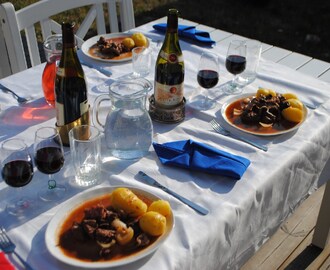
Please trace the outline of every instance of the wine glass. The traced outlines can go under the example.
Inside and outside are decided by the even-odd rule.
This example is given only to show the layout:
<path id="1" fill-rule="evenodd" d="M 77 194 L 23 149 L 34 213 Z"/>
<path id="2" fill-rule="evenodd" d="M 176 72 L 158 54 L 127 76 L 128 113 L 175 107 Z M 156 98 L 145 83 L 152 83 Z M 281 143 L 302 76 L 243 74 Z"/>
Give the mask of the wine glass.
<path id="1" fill-rule="evenodd" d="M 227 53 L 226 60 L 226 68 L 230 73 L 234 75 L 234 77 L 230 83 L 224 87 L 224 92 L 227 94 L 238 94 L 242 92 L 242 88 L 236 81 L 238 77 L 237 75 L 241 73 L 245 70 L 246 64 L 246 41 L 235 40 L 230 42 Z"/>
<path id="2" fill-rule="evenodd" d="M 33 176 L 33 169 L 32 158 L 28 151 L 28 148 L 22 139 L 14 138 L 16 139 L 9 139 L 3 142 L 1 146 L 1 173 L 2 177 L 6 183 L 8 185 L 15 188 L 19 188 L 20 193 L 22 187 L 26 185 L 32 180 Z M 17 216 L 21 216 L 25 214 L 27 210 L 31 208 L 33 201 L 29 198 L 25 196 L 18 197 L 20 198 L 15 198 L 9 202 L 6 207 L 7 212 L 13 215 Z"/>
<path id="3" fill-rule="evenodd" d="M 34 151 L 34 157 L 35 163 L 39 171 L 45 174 L 49 174 L 48 185 L 48 189 L 42 190 L 39 192 L 39 196 L 42 200 L 47 201 L 56 201 L 60 199 L 65 195 L 66 187 L 62 185 L 57 184 L 54 178 L 54 174 L 58 172 L 63 167 L 64 163 L 64 153 L 61 138 L 56 128 L 52 127 L 42 127 L 37 130 L 35 134 Z"/>
<path id="4" fill-rule="evenodd" d="M 219 64 L 218 57 L 216 54 L 209 52 L 203 52 L 200 58 L 198 69 L 197 78 L 198 83 L 202 88 L 201 92 L 201 96 L 194 97 L 190 101 L 196 109 L 207 110 L 215 106 L 215 102 L 208 98 L 208 92 L 204 89 L 210 89 L 216 86 L 219 80 Z"/>

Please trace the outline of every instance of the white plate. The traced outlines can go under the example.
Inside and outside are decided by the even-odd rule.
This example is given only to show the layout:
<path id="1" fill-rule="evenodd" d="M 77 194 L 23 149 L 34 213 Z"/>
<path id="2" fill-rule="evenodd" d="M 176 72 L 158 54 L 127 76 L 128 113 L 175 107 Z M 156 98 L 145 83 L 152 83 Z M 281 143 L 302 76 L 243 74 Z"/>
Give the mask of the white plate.
<path id="1" fill-rule="evenodd" d="M 132 33 L 128 34 L 129 33 L 112 33 L 110 34 L 106 34 L 95 36 L 89 39 L 83 43 L 81 49 L 82 51 L 86 56 L 91 58 L 95 60 L 111 63 L 115 63 L 129 61 L 132 59 L 131 53 L 129 53 L 129 56 L 124 58 L 118 59 L 115 58 L 111 59 L 104 59 L 93 55 L 89 53 L 89 49 L 94 45 L 95 45 L 101 36 L 102 36 L 106 39 L 116 38 L 127 37 L 131 37 L 132 35 Z M 149 41 L 147 38 L 147 47 L 149 47 Z"/>
<path id="2" fill-rule="evenodd" d="M 272 132 L 266 132 L 268 133 L 261 131 L 267 129 L 265 128 L 260 127 L 260 130 L 254 131 L 247 130 L 236 125 L 231 122 L 226 116 L 226 111 L 228 106 L 234 102 L 238 100 L 243 98 L 255 96 L 256 93 L 246 93 L 244 94 L 240 94 L 242 95 L 232 97 L 226 101 L 223 105 L 221 109 L 221 114 L 223 118 L 229 125 L 246 133 L 247 133 L 260 136 L 271 136 L 283 134 L 290 132 L 291 132 L 297 129 L 303 124 L 307 117 L 307 109 L 305 104 L 303 108 L 304 116 L 301 122 L 291 128 L 284 130 L 275 130 Z"/>
<path id="3" fill-rule="evenodd" d="M 144 249 L 129 256 L 120 259 L 98 262 L 86 262 L 81 260 L 66 256 L 62 251 L 58 245 L 59 233 L 60 228 L 71 212 L 84 202 L 101 196 L 108 193 L 109 195 L 116 187 L 101 187 L 96 189 L 91 190 L 81 193 L 67 201 L 63 207 L 58 211 L 48 224 L 45 235 L 46 246 L 51 254 L 57 259 L 67 264 L 78 267 L 94 269 L 100 269 L 121 266 L 138 260 L 152 253 L 167 239 L 174 225 L 173 212 L 167 219 L 167 227 L 166 232 L 162 235 L 153 243 Z M 153 201 L 160 199 L 160 198 L 144 190 L 131 187 L 127 187 L 131 190 Z"/>

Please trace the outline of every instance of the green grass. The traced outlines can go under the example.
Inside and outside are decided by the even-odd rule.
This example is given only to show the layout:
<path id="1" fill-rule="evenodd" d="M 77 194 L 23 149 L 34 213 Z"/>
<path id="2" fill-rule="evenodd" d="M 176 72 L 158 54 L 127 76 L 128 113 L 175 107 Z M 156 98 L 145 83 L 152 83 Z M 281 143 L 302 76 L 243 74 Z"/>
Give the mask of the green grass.
<path id="1" fill-rule="evenodd" d="M 138 16 L 143 13 L 146 12 L 152 11 L 154 8 L 171 3 L 171 2 L 175 2 L 175 0 L 133 0 L 134 10 L 135 15 Z M 68 20 L 77 22 L 77 23 L 81 22 L 87 13 L 88 11 L 88 7 L 82 7 L 84 8 L 79 8 L 74 10 L 68 11 L 53 17 L 56 21 L 64 21 L 62 20 L 68 21 Z M 7 2 L 12 2 L 14 5 L 16 10 L 18 10 L 32 4 L 36 2 L 38 2 L 38 0 L 16 0 L 14 1 L 0 0 L 0 4 Z"/>
<path id="2" fill-rule="evenodd" d="M 52 17 L 55 21 L 60 22 L 64 21 L 75 22 L 79 26 L 85 17 L 90 7 L 86 6 L 72 10 L 61 13 Z M 143 13 L 152 11 L 153 9 L 162 5 L 168 4 L 175 1 L 173 0 L 133 0 L 134 10 L 135 15 L 138 16 Z M 18 10 L 39 1 L 37 0 L 17 0 L 13 1 L 8 1 L 13 3 L 16 11 Z M 42 41 L 40 26 L 37 23 L 36 28 L 37 37 L 39 41 Z M 95 28 L 95 23 L 86 37 L 87 38 L 95 34 L 96 33 Z M 5 0 L 0 0 L 0 4 L 7 2 L 9 2 Z M 137 26 L 142 23 L 137 22 Z"/>

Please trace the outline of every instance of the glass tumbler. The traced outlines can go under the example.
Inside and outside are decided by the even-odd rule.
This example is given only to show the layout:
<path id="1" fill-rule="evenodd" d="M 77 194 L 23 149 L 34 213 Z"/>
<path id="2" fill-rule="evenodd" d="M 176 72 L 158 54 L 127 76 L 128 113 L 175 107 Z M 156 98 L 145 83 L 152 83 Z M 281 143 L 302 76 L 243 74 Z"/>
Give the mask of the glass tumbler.
<path id="1" fill-rule="evenodd" d="M 101 136 L 100 132 L 96 127 L 87 125 L 80 125 L 82 126 L 77 126 L 71 129 L 69 133 L 70 143 L 70 147 L 72 160 L 72 164 L 76 173 L 75 178 L 75 182 L 80 186 L 88 187 L 95 184 L 99 181 L 101 170 Z"/>
<path id="2" fill-rule="evenodd" d="M 42 86 L 44 94 L 46 101 L 50 106 L 55 107 L 55 96 L 54 89 L 56 73 L 56 69 L 59 61 L 61 57 L 62 49 L 62 34 L 55 34 L 55 35 L 48 36 L 43 45 L 45 55 L 47 62 L 44 69 L 42 76 Z"/>

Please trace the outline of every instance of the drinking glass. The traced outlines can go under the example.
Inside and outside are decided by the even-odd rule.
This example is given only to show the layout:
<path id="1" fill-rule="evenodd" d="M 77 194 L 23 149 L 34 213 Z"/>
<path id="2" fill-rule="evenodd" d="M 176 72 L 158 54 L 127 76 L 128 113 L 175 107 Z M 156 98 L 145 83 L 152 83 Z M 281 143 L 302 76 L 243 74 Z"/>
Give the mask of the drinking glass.
<path id="1" fill-rule="evenodd" d="M 56 128 L 50 127 L 42 127 L 37 130 L 35 134 L 34 151 L 34 157 L 35 163 L 39 171 L 45 174 L 49 175 L 48 185 L 48 189 L 42 190 L 39 192 L 39 196 L 42 200 L 47 201 L 55 201 L 61 199 L 65 195 L 66 187 L 62 185 L 58 185 L 54 178 L 54 174 L 58 172 L 63 167 L 64 163 L 64 153 L 61 138 Z"/>
<path id="2" fill-rule="evenodd" d="M 62 34 L 57 34 L 55 35 L 48 36 L 43 45 L 45 55 L 47 62 L 43 71 L 42 78 L 42 86 L 44 94 L 46 101 L 50 106 L 55 107 L 55 96 L 54 91 L 56 72 L 59 59 L 60 61 L 62 50 Z"/>
<path id="3" fill-rule="evenodd" d="M 96 127 L 88 125 L 80 125 L 82 126 L 77 126 L 71 129 L 69 133 L 72 164 L 75 171 L 76 172 L 75 181 L 79 186 L 87 187 L 96 184 L 99 180 L 101 172 L 101 133 Z"/>
<path id="4" fill-rule="evenodd" d="M 202 87 L 201 95 L 191 99 L 190 102 L 194 108 L 202 110 L 207 110 L 211 108 L 215 105 L 214 101 L 208 98 L 208 93 L 206 90 L 210 89 L 216 86 L 219 80 L 219 64 L 218 57 L 216 54 L 209 52 L 203 52 L 200 58 L 199 64 L 198 68 L 197 79 L 198 84 Z"/>
<path id="5" fill-rule="evenodd" d="M 26 185 L 32 180 L 33 176 L 33 169 L 32 158 L 28 151 L 28 147 L 23 140 L 14 138 L 16 139 L 9 139 L 3 142 L 1 146 L 1 173 L 2 177 L 6 183 L 8 185 L 15 188 L 19 188 L 20 193 L 22 187 Z M 21 216 L 25 214 L 26 210 L 30 209 L 33 202 L 31 199 L 25 196 L 18 197 L 20 198 L 15 198 L 8 203 L 6 207 L 7 212 L 13 215 L 17 216 Z"/>
<path id="6" fill-rule="evenodd" d="M 133 78 L 137 78 L 146 77 L 150 72 L 152 57 L 152 51 L 150 48 L 142 47 L 135 47 L 132 51 L 132 56 L 133 74 Z"/>
<path id="7" fill-rule="evenodd" d="M 244 72 L 240 73 L 237 78 L 236 83 L 242 86 L 243 87 L 253 82 L 256 78 L 261 55 L 262 46 L 261 42 L 257 40 L 253 40 L 249 39 L 250 40 L 246 40 L 246 61 L 247 59 L 246 66 Z"/>
<path id="8" fill-rule="evenodd" d="M 243 88 L 238 84 L 236 82 L 238 74 L 242 73 L 245 69 L 246 65 L 246 45 L 245 41 L 235 40 L 234 39 L 229 45 L 226 58 L 226 68 L 230 73 L 234 75 L 234 77 L 230 83 L 224 87 L 224 92 L 227 94 L 237 94 L 241 93 Z"/>

